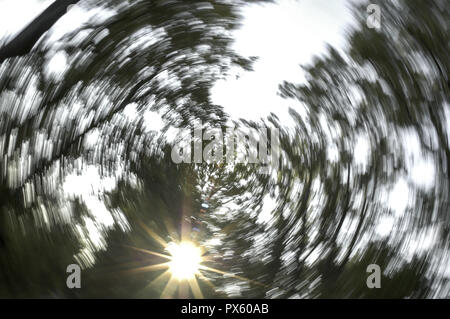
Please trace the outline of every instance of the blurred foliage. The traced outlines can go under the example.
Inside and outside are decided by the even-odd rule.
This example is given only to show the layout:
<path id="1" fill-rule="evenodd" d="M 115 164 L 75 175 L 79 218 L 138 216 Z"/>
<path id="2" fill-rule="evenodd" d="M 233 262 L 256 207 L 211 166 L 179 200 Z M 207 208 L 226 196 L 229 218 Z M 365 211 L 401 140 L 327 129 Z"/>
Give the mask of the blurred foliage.
<path id="1" fill-rule="evenodd" d="M 81 1 L 85 9 L 100 12 L 76 30 L 55 41 L 49 32 L 29 55 L 4 61 L 0 66 L 0 288 L 0 297 L 159 298 L 166 283 L 156 280 L 162 271 L 143 272 L 138 269 L 161 262 L 161 258 L 138 249 L 163 252 L 150 233 L 155 233 L 165 241 L 177 240 L 185 228 L 193 228 L 187 236 L 207 249 L 208 266 L 227 273 L 204 272 L 209 281 L 199 280 L 204 297 L 281 298 L 398 298 L 449 297 L 450 285 L 442 270 L 449 262 L 449 185 L 450 157 L 446 117 L 449 112 L 448 10 L 445 1 L 415 1 L 379 2 L 382 14 L 381 30 L 368 29 L 364 4 L 353 8 L 357 24 L 348 34 L 348 46 L 343 53 L 332 47 L 303 69 L 307 80 L 303 84 L 282 83 L 279 94 L 297 104 L 290 112 L 296 126 L 284 127 L 274 113 L 263 123 L 236 121 L 236 125 L 280 129 L 281 167 L 272 167 L 269 175 L 259 174 L 257 165 L 175 164 L 170 160 L 171 143 L 168 137 L 172 127 L 189 127 L 201 120 L 208 127 L 225 127 L 232 119 L 210 99 L 210 90 L 217 80 L 225 77 L 233 66 L 250 70 L 255 57 L 241 57 L 231 50 L 232 34 L 241 21 L 239 10 L 245 1 L 102 1 Z M 431 160 L 435 173 L 433 185 L 426 189 L 408 181 L 413 200 L 399 217 L 386 202 L 386 195 L 399 179 L 410 176 L 404 132 L 417 133 L 422 154 Z M 90 165 L 98 169 L 101 178 L 113 178 L 118 183 L 111 190 L 90 194 L 106 206 L 108 226 L 81 196 L 66 196 L 64 186 L 69 176 L 83 174 Z M 82 289 L 67 289 L 65 267 L 72 263 L 82 264 Z M 377 263 L 383 271 L 381 289 L 366 288 L 366 266 Z M 362 135 L 368 142 L 367 164 L 361 165 L 355 158 L 355 146 Z M 46 68 L 55 54 L 63 54 L 68 65 L 62 73 L 53 74 Z M 146 115 L 157 110 L 162 116 L 165 125 L 159 133 L 148 128 Z M 376 228 L 384 217 L 397 218 L 393 232 L 384 237 L 377 235 Z M 421 251 L 415 247 L 426 229 L 435 235 L 432 247 Z"/>

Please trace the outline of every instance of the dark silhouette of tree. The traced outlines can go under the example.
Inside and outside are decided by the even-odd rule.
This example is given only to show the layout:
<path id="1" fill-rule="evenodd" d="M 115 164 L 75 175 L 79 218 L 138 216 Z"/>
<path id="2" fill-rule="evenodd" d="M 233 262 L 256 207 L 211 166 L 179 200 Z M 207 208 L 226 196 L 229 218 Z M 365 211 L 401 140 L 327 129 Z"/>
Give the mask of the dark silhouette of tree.
<path id="1" fill-rule="evenodd" d="M 42 36 L 47 31 L 66 13 L 69 6 L 77 3 L 80 0 L 56 0 L 16 36 L 3 47 L 0 50 L 0 65 L 5 59 L 9 58 L 21 56 L 28 54 L 33 47 Z"/>

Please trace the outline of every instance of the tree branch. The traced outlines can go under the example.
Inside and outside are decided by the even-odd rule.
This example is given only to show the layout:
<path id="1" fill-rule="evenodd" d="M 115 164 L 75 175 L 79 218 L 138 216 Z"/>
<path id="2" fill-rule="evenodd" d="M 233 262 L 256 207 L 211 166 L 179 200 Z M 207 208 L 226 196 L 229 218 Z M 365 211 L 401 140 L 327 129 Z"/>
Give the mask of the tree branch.
<path id="1" fill-rule="evenodd" d="M 56 0 L 45 10 L 37 17 L 23 30 L 12 40 L 10 42 L 0 49 L 0 64 L 4 62 L 7 58 L 22 56 L 28 54 L 44 33 L 48 31 L 67 11 L 67 7 L 80 1 L 78 0 Z"/>

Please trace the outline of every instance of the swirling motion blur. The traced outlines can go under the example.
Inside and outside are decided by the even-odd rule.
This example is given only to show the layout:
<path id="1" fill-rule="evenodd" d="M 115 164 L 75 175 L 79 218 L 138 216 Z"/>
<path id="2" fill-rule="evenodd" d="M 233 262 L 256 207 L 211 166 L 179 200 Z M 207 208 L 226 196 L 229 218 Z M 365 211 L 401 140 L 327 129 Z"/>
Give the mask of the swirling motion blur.
<path id="1" fill-rule="evenodd" d="M 448 6 L 446 0 L 377 2 L 383 15 L 381 29 L 366 28 L 366 4 L 353 5 L 355 25 L 347 31 L 348 46 L 343 50 L 328 46 L 327 52 L 300 69 L 306 80 L 302 83 L 280 82 L 279 94 L 291 102 L 292 125 L 284 123 L 274 114 L 257 121 L 230 118 L 225 109 L 211 100 L 211 89 L 219 79 L 226 79 L 236 67 L 251 73 L 255 57 L 242 57 L 232 50 L 233 34 L 242 21 L 241 10 L 249 1 L 210 0 L 201 2 L 133 0 L 80 1 L 76 8 L 88 18 L 74 30 L 60 35 L 51 28 L 29 53 L 2 61 L 0 72 L 0 297 L 186 297 L 305 298 L 450 297 L 450 217 L 449 202 L 450 158 L 449 57 Z M 173 128 L 193 128 L 201 120 L 205 129 L 232 126 L 277 128 L 280 133 L 280 164 L 269 167 L 270 174 L 259 174 L 259 164 L 172 163 L 170 154 L 173 142 Z M 161 275 L 166 269 L 151 266 L 160 264 L 163 242 L 197 242 L 207 254 L 208 270 L 195 286 L 173 286 L 169 292 Z M 75 262 L 83 267 L 82 289 L 67 289 L 65 268 Z M 381 289 L 367 289 L 366 266 L 377 263 L 383 271 Z M 186 275 L 178 265 L 169 266 L 178 278 L 194 277 L 200 262 Z M 151 272 L 132 271 L 146 266 Z M 177 254 L 172 246 L 172 260 Z"/>

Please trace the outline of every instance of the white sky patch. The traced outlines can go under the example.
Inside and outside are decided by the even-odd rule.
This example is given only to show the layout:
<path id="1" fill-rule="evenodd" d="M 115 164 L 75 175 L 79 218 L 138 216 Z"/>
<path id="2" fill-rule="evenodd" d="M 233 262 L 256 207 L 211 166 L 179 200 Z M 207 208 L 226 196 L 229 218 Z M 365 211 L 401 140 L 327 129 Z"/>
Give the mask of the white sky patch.
<path id="1" fill-rule="evenodd" d="M 388 201 L 388 205 L 394 212 L 398 216 L 402 214 L 408 206 L 410 190 L 408 185 L 404 178 L 398 180 L 390 194 Z"/>
<path id="2" fill-rule="evenodd" d="M 97 8 L 87 11 L 82 7 L 76 4 L 69 7 L 69 9 L 66 14 L 61 17 L 50 30 L 50 36 L 49 40 L 50 42 L 58 40 L 68 32 L 75 30 L 79 28 L 84 24 L 92 19 L 96 24 L 100 24 L 113 15 L 114 11 L 103 8 Z"/>
<path id="3" fill-rule="evenodd" d="M 394 229 L 395 223 L 395 218 L 392 216 L 383 216 L 380 221 L 375 230 L 375 231 L 378 235 L 382 237 L 386 237 L 389 236 Z"/>
<path id="4" fill-rule="evenodd" d="M 270 112 L 275 113 L 284 124 L 292 121 L 287 112 L 290 102 L 277 95 L 279 84 L 286 80 L 298 83 L 304 80 L 300 64 L 308 64 L 313 56 L 324 52 L 326 42 L 339 48 L 344 46 L 344 30 L 352 20 L 350 13 L 347 9 L 347 1 L 307 0 L 302 1 L 288 0 L 279 0 L 275 4 L 261 5 L 250 5 L 244 8 L 243 12 L 244 16 L 243 27 L 235 33 L 236 41 L 234 47 L 236 51 L 244 56 L 258 56 L 259 60 L 254 65 L 254 72 L 244 72 L 240 74 L 234 74 L 226 79 L 217 83 L 212 91 L 212 97 L 214 102 L 223 106 L 233 117 L 256 120 L 256 116 L 264 119 Z"/>
<path id="5" fill-rule="evenodd" d="M 124 115 L 129 119 L 131 120 L 136 118 L 138 114 L 137 113 L 137 104 L 135 103 L 130 103 L 132 104 L 128 104 L 124 109 L 122 113 Z"/>
<path id="6" fill-rule="evenodd" d="M 364 167 L 367 165 L 369 152 L 370 150 L 369 143 L 369 139 L 368 141 L 367 136 L 359 136 L 356 141 L 356 144 L 354 150 L 354 155 L 355 163 Z"/>
<path id="7" fill-rule="evenodd" d="M 409 173 L 409 178 L 415 185 L 424 189 L 429 189 L 434 186 L 435 178 L 435 165 L 432 156 L 423 152 L 417 132 L 412 129 L 404 129 L 400 131 L 399 137 L 402 142 L 405 152 L 405 161 L 407 169 Z"/>
<path id="8" fill-rule="evenodd" d="M 277 202 L 269 195 L 271 194 L 267 194 L 263 199 L 263 205 L 261 213 L 258 216 L 257 220 L 258 222 L 263 224 L 265 223 L 269 223 L 270 221 L 273 217 L 272 213 L 276 207 Z"/>
<path id="9" fill-rule="evenodd" d="M 50 58 L 45 65 L 45 73 L 47 77 L 47 79 L 51 79 L 54 81 L 58 81 L 62 79 L 63 72 L 67 67 L 67 54 L 63 51 L 58 51 L 51 57 Z"/>
<path id="10" fill-rule="evenodd" d="M 102 177 L 99 173 L 98 168 L 92 165 L 88 165 L 82 174 L 71 174 L 66 177 L 63 185 L 63 189 L 66 196 L 70 198 L 74 198 L 77 197 L 82 198 L 85 204 L 90 211 L 96 221 L 104 227 L 110 227 L 114 225 L 114 220 L 100 197 L 105 192 L 111 191 L 116 187 L 117 179 L 114 177 Z"/>
<path id="11" fill-rule="evenodd" d="M 35 18 L 53 2 L 53 0 L 39 0 L 41 1 L 33 0 L 0 0 L 0 38 L 9 37 L 21 31 L 25 27 L 27 23 L 31 21 Z"/>
<path id="12" fill-rule="evenodd" d="M 153 130 L 158 132 L 162 130 L 164 126 L 164 121 L 163 121 L 161 116 L 160 115 L 157 111 L 149 111 L 144 114 L 144 117 L 146 125 L 146 126 L 149 130 Z"/>
<path id="13" fill-rule="evenodd" d="M 81 199 L 89 211 L 89 216 L 83 216 L 84 226 L 77 225 L 81 242 L 84 246 L 77 257 L 86 267 L 94 264 L 95 260 L 95 251 L 106 248 L 106 241 L 107 231 L 110 229 L 118 222 L 123 231 L 129 229 L 129 225 L 123 213 L 118 210 L 109 210 L 106 206 L 103 197 L 104 193 L 114 190 L 117 186 L 117 176 L 120 176 L 122 170 L 119 166 L 116 176 L 108 176 L 110 177 L 101 176 L 97 167 L 93 165 L 87 165 L 81 174 L 73 173 L 66 177 L 62 186 L 64 192 L 64 196 L 71 200 L 77 198 Z"/>

